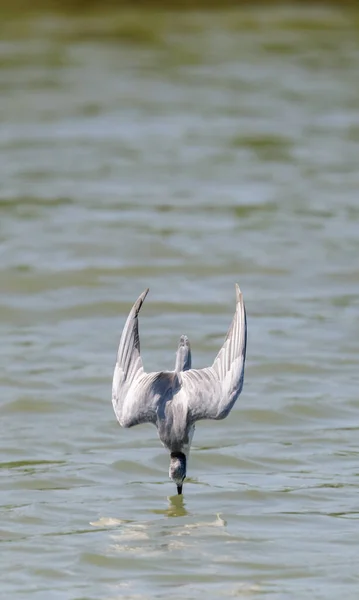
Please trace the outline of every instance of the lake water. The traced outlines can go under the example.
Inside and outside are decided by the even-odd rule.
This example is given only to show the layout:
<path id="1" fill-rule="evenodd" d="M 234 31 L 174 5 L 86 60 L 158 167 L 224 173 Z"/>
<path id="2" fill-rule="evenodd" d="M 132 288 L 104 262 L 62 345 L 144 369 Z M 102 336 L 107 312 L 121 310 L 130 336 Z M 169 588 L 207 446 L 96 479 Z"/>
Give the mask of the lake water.
<path id="1" fill-rule="evenodd" d="M 358 599 L 359 588 L 358 550 L 359 538 L 359 370 L 359 14 L 332 9 L 269 9 L 201 12 L 128 12 L 66 15 L 46 13 L 3 18 L 0 67 L 0 231 L 1 429 L 0 596 L 5 599 L 64 600 L 270 598 Z M 127 313 L 140 292 L 151 287 L 140 320 L 143 359 L 147 370 L 172 368 L 179 334 L 189 334 L 196 368 L 210 364 L 223 341 L 234 311 L 236 281 L 242 288 L 248 312 L 248 350 L 244 391 L 228 419 L 197 424 L 183 500 L 173 496 L 176 488 L 168 478 L 168 457 L 151 425 L 123 431 L 116 422 L 111 403 L 112 374 L 118 342 Z"/>

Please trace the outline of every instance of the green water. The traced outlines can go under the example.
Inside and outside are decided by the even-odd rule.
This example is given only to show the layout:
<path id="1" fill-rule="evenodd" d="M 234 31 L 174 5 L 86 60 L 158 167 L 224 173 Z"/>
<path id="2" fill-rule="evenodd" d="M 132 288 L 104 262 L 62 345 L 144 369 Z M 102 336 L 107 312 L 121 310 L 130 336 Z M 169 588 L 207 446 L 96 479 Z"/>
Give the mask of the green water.
<path id="1" fill-rule="evenodd" d="M 359 591 L 358 415 L 359 299 L 359 22 L 357 13 L 328 9 L 271 9 L 219 12 L 137 12 L 65 15 L 47 13 L 6 19 L 1 22 L 0 65 L 0 329 L 1 333 L 0 456 L 0 594 L 3 599 L 66 600 L 269 598 L 279 600 L 308 598 L 357 600 Z M 141 315 L 142 352 L 146 369 L 172 368 L 179 334 L 189 334 L 196 368 L 212 363 L 233 315 L 235 281 L 242 287 L 248 311 L 248 351 L 244 392 L 227 420 L 199 423 L 195 434 L 183 501 L 171 495 L 176 491 L 168 478 L 168 457 L 151 425 L 123 431 L 116 423 L 111 404 L 111 381 L 117 345 L 126 314 L 136 297 L 148 286 L 151 290 Z"/>

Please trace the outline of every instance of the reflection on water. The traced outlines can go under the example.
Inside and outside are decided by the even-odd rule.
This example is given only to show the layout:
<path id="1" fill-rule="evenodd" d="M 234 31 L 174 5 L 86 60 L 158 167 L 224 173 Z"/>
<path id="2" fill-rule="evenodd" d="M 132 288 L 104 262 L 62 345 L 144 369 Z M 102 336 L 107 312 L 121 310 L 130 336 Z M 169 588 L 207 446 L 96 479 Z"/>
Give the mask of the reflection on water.
<path id="1" fill-rule="evenodd" d="M 177 495 L 172 496 L 168 497 L 168 509 L 155 509 L 151 511 L 155 514 L 163 515 L 169 517 L 181 517 L 185 516 L 189 514 L 185 507 L 184 495 Z"/>
<path id="2" fill-rule="evenodd" d="M 358 517 L 357 441 L 359 326 L 359 206 L 358 202 L 359 62 L 358 13 L 352 9 L 280 7 L 214 11 L 106 11 L 5 15 L 1 20 L 0 237 L 1 481 L 2 594 L 17 600 L 55 598 L 209 598 L 271 595 L 276 598 L 357 598 L 357 532 L 351 525 Z M 227 420 L 197 424 L 184 497 L 172 496 L 174 485 L 167 477 L 168 457 L 151 425 L 122 430 L 115 421 L 111 404 L 111 382 L 116 350 L 125 317 L 135 298 L 148 286 L 151 291 L 141 322 L 142 353 L 146 370 L 172 368 L 179 334 L 190 335 L 195 368 L 211 364 L 231 319 L 235 281 L 242 287 L 248 312 L 248 357 L 243 395 Z"/>

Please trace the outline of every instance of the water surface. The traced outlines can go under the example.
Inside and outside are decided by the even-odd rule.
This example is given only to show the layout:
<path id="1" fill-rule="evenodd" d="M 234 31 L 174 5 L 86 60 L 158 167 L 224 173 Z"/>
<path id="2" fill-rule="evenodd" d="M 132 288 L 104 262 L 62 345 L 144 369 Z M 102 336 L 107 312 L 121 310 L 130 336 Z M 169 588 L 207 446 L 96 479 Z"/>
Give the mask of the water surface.
<path id="1" fill-rule="evenodd" d="M 357 14 L 336 9 L 271 9 L 260 11 L 115 13 L 64 15 L 49 13 L 3 20 L 0 67 L 1 105 L 0 170 L 1 488 L 1 591 L 5 598 L 25 599 L 211 598 L 242 597 L 356 599 L 358 591 L 358 506 L 359 189 L 359 39 Z M 172 495 L 176 489 L 168 479 L 168 457 L 151 425 L 123 431 L 116 423 L 111 404 L 111 381 L 116 350 L 124 320 L 132 303 L 147 286 L 151 290 L 141 314 L 142 350 L 146 369 L 172 368 L 179 334 L 189 334 L 196 368 L 211 363 L 224 338 L 235 308 L 234 282 L 242 287 L 248 311 L 248 357 L 244 391 L 228 420 L 200 423 L 196 430 L 183 502 Z"/>

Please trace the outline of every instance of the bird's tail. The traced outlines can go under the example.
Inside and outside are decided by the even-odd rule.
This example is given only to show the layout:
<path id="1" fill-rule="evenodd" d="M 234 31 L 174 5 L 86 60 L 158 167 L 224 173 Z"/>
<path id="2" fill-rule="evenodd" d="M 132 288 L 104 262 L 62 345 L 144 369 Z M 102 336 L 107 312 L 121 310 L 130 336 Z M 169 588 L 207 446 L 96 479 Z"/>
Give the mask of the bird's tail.
<path id="1" fill-rule="evenodd" d="M 178 372 L 185 371 L 191 369 L 191 350 L 189 341 L 187 336 L 181 335 L 176 356 L 175 372 L 180 373 Z"/>

